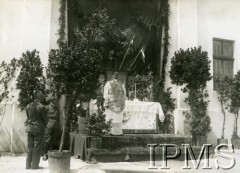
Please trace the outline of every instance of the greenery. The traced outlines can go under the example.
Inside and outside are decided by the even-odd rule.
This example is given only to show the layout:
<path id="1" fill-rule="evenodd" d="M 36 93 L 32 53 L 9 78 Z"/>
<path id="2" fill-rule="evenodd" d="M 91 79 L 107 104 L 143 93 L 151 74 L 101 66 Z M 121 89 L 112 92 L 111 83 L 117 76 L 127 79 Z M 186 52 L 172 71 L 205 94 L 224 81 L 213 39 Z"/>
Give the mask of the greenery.
<path id="1" fill-rule="evenodd" d="M 89 101 L 92 97 L 91 96 L 95 93 L 93 92 L 97 86 L 97 80 L 100 73 L 100 67 L 101 55 L 95 49 L 87 48 L 86 45 L 69 45 L 64 45 L 58 50 L 51 50 L 49 54 L 48 76 L 52 81 L 51 89 L 59 95 L 66 95 L 66 111 L 65 124 L 70 116 L 70 127 L 76 125 L 77 120 L 77 116 L 73 114 L 74 110 L 76 107 L 77 102 Z"/>
<path id="2" fill-rule="evenodd" d="M 159 128 L 162 133 L 171 134 L 169 133 L 174 133 L 173 114 L 172 116 L 174 109 L 175 111 L 175 105 L 174 103 L 175 101 L 176 100 L 171 97 L 172 93 L 171 90 L 171 86 L 169 89 L 168 87 L 166 91 L 161 91 L 158 99 L 158 103 L 159 101 L 162 107 L 165 118 L 163 122 L 160 122 L 159 120 Z"/>
<path id="3" fill-rule="evenodd" d="M 110 63 L 114 63 L 114 67 L 111 66 L 110 68 L 118 68 L 115 63 L 116 61 L 120 61 L 123 57 L 126 51 L 129 41 L 126 35 L 123 30 L 116 26 L 116 22 L 114 19 L 110 19 L 108 15 L 107 14 L 106 9 L 98 9 L 92 13 L 84 16 L 81 22 L 81 26 L 80 27 L 75 29 L 75 33 L 77 42 L 83 42 L 88 46 L 97 50 L 98 53 L 102 56 L 103 60 L 102 65 L 105 66 L 105 65 Z"/>
<path id="4" fill-rule="evenodd" d="M 221 107 L 221 111 L 223 115 L 223 120 L 222 131 L 221 138 L 224 139 L 225 124 L 226 120 L 226 114 L 225 109 L 228 109 L 228 106 L 226 105 L 230 97 L 230 90 L 231 78 L 230 80 L 227 76 L 222 80 L 218 79 L 216 80 L 217 82 L 217 87 L 218 85 L 216 92 L 217 90 L 218 100 L 220 103 Z"/>
<path id="5" fill-rule="evenodd" d="M 195 138 L 198 135 L 206 135 L 211 130 L 210 123 L 210 119 L 207 113 L 207 109 L 208 101 L 206 100 L 208 96 L 207 91 L 205 91 L 207 81 L 211 80 L 210 69 L 210 62 L 208 58 L 207 52 L 201 50 L 201 47 L 195 48 L 196 47 L 185 50 L 181 49 L 177 51 L 171 61 L 171 65 L 170 76 L 173 84 L 179 85 L 183 86 L 182 90 L 184 93 L 188 92 L 188 96 L 184 101 L 190 105 L 190 113 L 187 117 L 191 117 L 192 120 L 190 124 L 192 129 L 192 133 Z"/>
<path id="6" fill-rule="evenodd" d="M 235 138 L 240 138 L 238 134 L 238 121 L 240 105 L 240 71 L 237 72 L 237 73 L 231 81 L 229 82 L 231 87 L 230 88 L 230 100 L 229 111 L 234 114 L 234 120 L 233 133 L 232 137 Z"/>
<path id="7" fill-rule="evenodd" d="M 135 84 L 136 86 L 136 97 L 141 100 L 153 101 L 152 94 L 153 83 L 153 79 L 154 79 L 151 71 L 150 71 L 146 73 L 148 74 L 144 74 L 140 75 L 138 74 L 135 76 L 130 78 L 128 86 L 128 90 L 130 94 L 129 97 L 132 100 L 135 96 Z"/>
<path id="8" fill-rule="evenodd" d="M 192 129 L 191 131 L 194 137 L 199 136 L 204 136 L 209 132 L 211 131 L 211 127 L 210 126 L 211 122 L 210 118 L 207 114 L 207 111 L 208 101 L 205 100 L 208 98 L 208 94 L 206 90 L 198 89 L 200 90 L 194 90 L 192 93 L 192 97 L 188 96 L 185 101 L 186 103 L 190 104 L 190 99 L 192 99 L 192 107 L 191 114 L 187 113 L 186 114 L 186 118 L 188 118 L 192 120 L 189 125 L 193 128 Z"/>
<path id="9" fill-rule="evenodd" d="M 21 58 L 19 60 L 19 65 L 21 66 L 21 70 L 19 75 L 17 79 L 17 87 L 20 91 L 18 100 L 19 102 L 19 106 L 22 110 L 25 109 L 28 104 L 34 100 L 34 90 L 38 90 L 43 92 L 44 94 L 45 88 L 45 79 L 43 75 L 43 66 L 40 59 L 39 54 L 39 52 L 35 50 L 31 51 L 26 51 L 26 53 L 23 53 Z"/>
<path id="10" fill-rule="evenodd" d="M 109 133 L 111 126 L 111 122 L 110 120 L 106 122 L 105 118 L 106 116 L 102 110 L 100 109 L 99 108 L 97 113 L 95 113 L 87 115 L 88 126 L 87 131 L 89 135 L 96 137 L 102 137 L 104 135 Z"/>
<path id="11" fill-rule="evenodd" d="M 6 63 L 4 60 L 0 65 L 0 105 L 0 116 L 1 120 L 0 121 L 0 125 L 2 124 L 3 118 L 5 114 L 6 108 L 7 103 L 11 101 L 15 98 L 14 95 L 12 95 L 10 94 L 13 89 L 14 89 L 10 84 L 12 80 L 16 77 L 16 73 L 19 68 L 19 64 L 17 59 L 13 58 L 10 63 Z"/>
<path id="12" fill-rule="evenodd" d="M 89 102 L 91 98 L 95 98 L 97 93 L 95 92 L 98 87 L 98 78 L 102 71 L 102 65 L 106 57 L 109 57 L 108 53 L 112 52 L 111 56 L 115 57 L 120 56 L 123 51 L 124 45 L 122 41 L 122 36 L 120 30 L 116 28 L 114 20 L 110 20 L 106 14 L 106 10 L 100 10 L 85 16 L 81 28 L 75 30 L 76 42 L 72 43 L 73 44 L 63 43 L 60 48 L 49 52 L 49 60 L 47 72 L 47 76 L 50 84 L 51 91 L 55 93 L 59 96 L 64 94 L 66 97 L 66 108 L 64 120 L 64 124 L 61 142 L 59 151 L 62 151 L 66 131 L 67 127 L 66 124 L 68 121 L 69 127 L 74 127 L 77 122 L 76 108 L 78 103 Z M 110 51 L 106 51 L 107 48 Z"/>
<path id="13" fill-rule="evenodd" d="M 159 21 L 164 27 L 163 28 L 164 32 L 164 36 L 163 40 L 164 44 L 163 51 L 163 59 L 162 64 L 163 62 L 162 68 L 161 75 L 160 86 L 162 92 L 165 85 L 165 76 L 166 70 L 165 70 L 167 62 L 169 51 L 168 46 L 169 48 L 170 43 L 169 42 L 170 35 L 169 37 L 169 24 L 170 8 L 169 1 L 167 0 L 165 0 L 163 4 L 162 3 L 163 7 L 161 18 Z"/>
<path id="14" fill-rule="evenodd" d="M 60 27 L 58 31 L 59 37 L 57 41 L 57 42 L 60 48 L 64 43 L 65 37 L 66 35 L 65 31 L 66 23 L 66 19 L 65 21 L 66 15 L 65 16 L 66 10 L 66 0 L 61 0 L 60 2 L 60 6 L 59 13 L 60 11 L 59 21 L 59 25 Z"/>

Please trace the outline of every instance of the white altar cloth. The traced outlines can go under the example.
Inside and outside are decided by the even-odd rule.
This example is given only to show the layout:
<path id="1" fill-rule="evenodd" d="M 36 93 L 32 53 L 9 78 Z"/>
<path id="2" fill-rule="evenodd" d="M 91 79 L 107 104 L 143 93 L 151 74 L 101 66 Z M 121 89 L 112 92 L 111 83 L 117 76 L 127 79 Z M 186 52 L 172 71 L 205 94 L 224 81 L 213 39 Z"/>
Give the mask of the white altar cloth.
<path id="1" fill-rule="evenodd" d="M 157 120 L 163 121 L 165 117 L 161 106 L 160 103 L 156 102 L 152 102 L 132 101 L 126 101 L 124 112 L 123 123 L 123 129 L 130 130 L 157 130 Z"/>
<path id="2" fill-rule="evenodd" d="M 126 100 L 125 105 L 125 107 L 123 115 L 123 131 L 127 132 L 128 133 L 134 133 L 138 131 L 140 133 L 144 131 L 146 132 L 150 131 L 156 133 L 157 133 L 158 129 L 158 120 L 163 121 L 165 117 L 161 106 L 159 102 L 150 102 L 134 101 L 130 101 Z M 91 101 L 90 104 L 89 108 L 89 112 L 90 114 L 96 112 L 97 108 L 95 101 Z"/>

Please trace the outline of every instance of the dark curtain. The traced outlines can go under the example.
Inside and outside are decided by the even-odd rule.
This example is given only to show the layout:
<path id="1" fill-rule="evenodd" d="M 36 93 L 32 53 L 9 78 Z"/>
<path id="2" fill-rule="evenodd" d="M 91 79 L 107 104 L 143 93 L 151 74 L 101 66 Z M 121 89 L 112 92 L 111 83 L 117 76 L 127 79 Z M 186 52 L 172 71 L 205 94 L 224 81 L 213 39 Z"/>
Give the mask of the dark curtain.
<path id="1" fill-rule="evenodd" d="M 68 0 L 68 38 L 69 42 L 74 42 L 74 28 L 78 27 L 84 14 L 88 14 L 97 9 L 98 8 L 106 8 L 108 14 L 111 18 L 116 19 L 116 24 L 121 28 L 125 30 L 128 29 L 131 33 L 129 36 L 131 40 L 133 37 L 133 46 L 134 50 L 131 54 L 127 56 L 122 65 L 121 70 L 125 70 L 128 71 L 128 74 L 132 75 L 137 73 L 140 74 L 144 73 L 148 67 L 154 72 L 154 76 L 160 76 L 161 64 L 162 60 L 161 60 L 163 52 L 160 51 L 164 50 L 160 48 L 164 45 L 162 45 L 162 33 L 164 25 L 162 21 L 163 12 L 165 7 L 164 3 L 168 3 L 168 0 Z M 117 63 L 117 67 L 116 66 L 116 62 L 111 68 L 115 68 L 119 67 L 122 61 Z"/>

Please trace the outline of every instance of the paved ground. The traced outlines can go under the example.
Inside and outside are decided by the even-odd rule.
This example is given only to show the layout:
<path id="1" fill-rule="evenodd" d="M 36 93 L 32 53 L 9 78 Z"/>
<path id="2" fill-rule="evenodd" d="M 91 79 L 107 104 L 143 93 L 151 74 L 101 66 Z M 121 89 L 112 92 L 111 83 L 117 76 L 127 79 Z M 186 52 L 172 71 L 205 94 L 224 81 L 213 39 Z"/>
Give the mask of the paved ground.
<path id="1" fill-rule="evenodd" d="M 162 162 L 158 161 L 157 160 L 156 165 L 160 168 L 153 170 L 148 169 L 149 165 L 149 161 L 141 162 L 125 162 L 105 163 L 89 164 L 84 162 L 79 159 L 71 158 L 71 164 L 70 168 L 72 173 L 127 173 L 140 172 L 138 173 L 153 172 L 158 173 L 162 172 L 167 173 L 184 172 L 189 172 L 220 173 L 240 173 L 240 149 L 233 154 L 230 155 L 235 158 L 236 162 L 235 166 L 231 169 L 227 170 L 220 169 L 216 169 L 215 164 L 216 156 L 212 156 L 208 164 L 213 168 L 210 170 L 205 170 L 201 168 L 204 164 L 204 160 L 202 160 L 199 169 L 194 169 L 192 164 L 190 161 L 188 165 L 193 168 L 191 170 L 184 170 L 180 168 L 184 165 L 184 161 L 180 161 L 174 160 L 168 161 L 167 163 L 170 168 L 169 170 L 164 170 L 160 169 Z M 48 162 L 41 160 L 40 165 L 44 169 L 36 170 L 25 170 L 25 163 L 26 155 L 14 155 L 4 153 L 0 158 L 0 173 L 39 173 L 49 173 L 49 169 Z M 228 164 L 228 159 L 220 159 L 220 163 L 226 165 Z"/>

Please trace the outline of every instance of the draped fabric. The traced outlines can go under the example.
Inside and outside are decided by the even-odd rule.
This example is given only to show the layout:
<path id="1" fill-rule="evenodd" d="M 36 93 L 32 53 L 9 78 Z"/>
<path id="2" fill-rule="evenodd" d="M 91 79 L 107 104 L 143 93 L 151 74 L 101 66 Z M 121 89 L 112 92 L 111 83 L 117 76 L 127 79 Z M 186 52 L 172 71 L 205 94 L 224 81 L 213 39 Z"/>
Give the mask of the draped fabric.
<path id="1" fill-rule="evenodd" d="M 68 37 L 69 41 L 74 41 L 74 29 L 78 26 L 81 21 L 82 15 L 90 13 L 98 8 L 107 8 L 107 13 L 112 19 L 116 19 L 116 24 L 122 29 L 130 31 L 129 39 L 133 39 L 134 48 L 131 55 L 127 56 L 123 63 L 121 70 L 127 70 L 131 76 L 131 74 L 142 73 L 149 67 L 153 71 L 155 76 L 160 76 L 161 71 L 162 67 L 162 54 L 163 56 L 162 47 L 163 47 L 162 42 L 164 35 L 164 28 L 163 17 L 167 14 L 165 7 L 169 0 L 69 0 L 68 3 Z M 117 69 L 122 61 L 118 62 L 118 67 L 111 67 Z"/>

